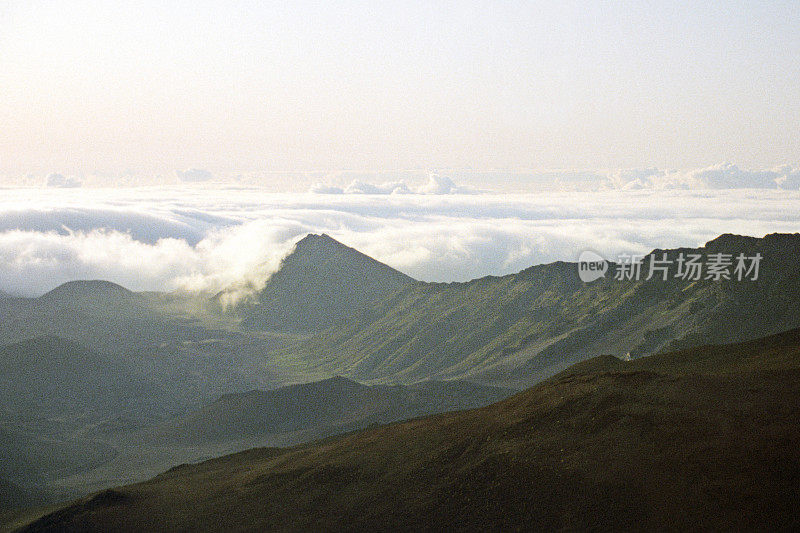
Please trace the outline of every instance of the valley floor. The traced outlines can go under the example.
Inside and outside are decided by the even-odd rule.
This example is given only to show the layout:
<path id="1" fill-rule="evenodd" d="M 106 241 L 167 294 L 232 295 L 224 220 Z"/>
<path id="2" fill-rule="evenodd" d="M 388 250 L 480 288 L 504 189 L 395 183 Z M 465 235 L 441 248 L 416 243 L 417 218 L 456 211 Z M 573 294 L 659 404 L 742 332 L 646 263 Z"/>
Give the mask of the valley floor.
<path id="1" fill-rule="evenodd" d="M 329 530 L 380 530 L 725 529 L 790 530 L 800 528 L 800 329 L 737 345 L 704 347 L 625 362 L 607 356 L 582 363 L 529 390 L 487 407 L 393 424 L 288 449 L 255 449 L 194 465 L 177 467 L 147 482 L 105 491 L 69 505 L 30 524 L 25 531 Z"/>

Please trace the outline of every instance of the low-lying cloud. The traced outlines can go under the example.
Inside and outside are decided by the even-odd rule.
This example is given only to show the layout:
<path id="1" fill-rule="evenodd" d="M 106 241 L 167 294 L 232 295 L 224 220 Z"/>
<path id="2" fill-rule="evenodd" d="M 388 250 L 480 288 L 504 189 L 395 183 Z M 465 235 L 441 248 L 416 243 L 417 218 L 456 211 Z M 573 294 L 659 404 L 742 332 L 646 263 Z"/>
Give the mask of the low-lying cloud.
<path id="1" fill-rule="evenodd" d="M 645 190 L 516 194 L 328 194 L 276 194 L 257 189 L 210 188 L 188 189 L 179 187 L 154 189 L 8 190 L 0 206 L 0 291 L 37 296 L 66 281 L 77 279 L 108 279 L 135 290 L 194 290 L 212 292 L 235 285 L 257 287 L 264 283 L 296 241 L 309 232 L 323 232 L 420 280 L 449 281 L 515 272 L 532 265 L 559 260 L 574 261 L 583 249 L 593 249 L 610 258 L 620 253 L 645 253 L 655 248 L 699 245 L 725 232 L 762 236 L 770 232 L 800 232 L 800 192 L 769 190 Z"/>
<path id="2" fill-rule="evenodd" d="M 371 180 L 364 177 L 354 179 L 346 186 L 332 184 L 328 181 L 317 182 L 308 191 L 320 194 L 419 194 L 428 195 L 492 193 L 484 188 L 489 183 L 493 189 L 520 192 L 578 191 L 591 192 L 610 190 L 716 190 L 739 189 L 800 190 L 800 169 L 788 165 L 767 169 L 743 169 L 732 163 L 724 163 L 711 166 L 687 170 L 674 170 L 653 168 L 598 171 L 576 171 L 572 170 L 507 172 L 503 171 L 455 171 L 429 174 L 426 182 L 419 185 L 410 185 L 406 179 L 382 180 L 377 177 Z M 472 183 L 481 183 L 482 187 L 474 187 Z"/>
<path id="3" fill-rule="evenodd" d="M 82 182 L 78 179 L 73 177 L 67 177 L 58 173 L 51 173 L 46 178 L 46 186 L 54 188 L 77 188 L 82 186 Z"/>
<path id="4" fill-rule="evenodd" d="M 654 169 L 616 172 L 609 177 L 609 188 L 626 190 L 637 189 L 741 189 L 745 188 L 798 190 L 800 186 L 800 170 L 787 166 L 764 170 L 744 170 L 733 164 L 727 163 L 688 171 L 669 171 Z"/>
<path id="5" fill-rule="evenodd" d="M 191 168 L 184 171 L 175 171 L 179 179 L 184 182 L 204 182 L 212 179 L 213 175 L 209 170 L 195 168 Z"/>
<path id="6" fill-rule="evenodd" d="M 346 187 L 340 187 L 322 183 L 315 183 L 308 191 L 317 194 L 354 194 L 377 195 L 404 194 L 436 195 L 455 194 L 472 194 L 480 191 L 467 186 L 458 185 L 449 177 L 436 174 L 430 174 L 426 183 L 417 187 L 411 187 L 403 180 L 373 183 L 355 179 Z"/>

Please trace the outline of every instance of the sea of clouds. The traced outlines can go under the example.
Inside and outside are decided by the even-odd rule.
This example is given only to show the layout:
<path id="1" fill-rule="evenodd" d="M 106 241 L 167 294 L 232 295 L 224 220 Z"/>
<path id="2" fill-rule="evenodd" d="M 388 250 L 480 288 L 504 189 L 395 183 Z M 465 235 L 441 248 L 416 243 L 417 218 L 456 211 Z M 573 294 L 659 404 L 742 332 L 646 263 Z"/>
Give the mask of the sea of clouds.
<path id="1" fill-rule="evenodd" d="M 201 173 L 192 171 L 190 182 L 170 187 L 102 188 L 71 187 L 5 188 L 0 203 L 0 291 L 27 296 L 39 295 L 66 281 L 77 279 L 108 279 L 135 290 L 193 290 L 213 292 L 242 283 L 261 286 L 296 242 L 309 232 L 325 233 L 416 278 L 428 281 L 452 281 L 515 272 L 532 265 L 559 260 L 574 261 L 582 250 L 592 249 L 611 259 L 621 253 L 645 253 L 655 248 L 699 245 L 725 232 L 761 236 L 770 232 L 800 232 L 800 192 L 761 184 L 784 177 L 781 183 L 798 178 L 795 171 L 779 176 L 757 174 L 762 187 L 701 187 L 687 188 L 621 187 L 593 190 L 536 190 L 532 192 L 497 193 L 435 174 L 415 187 L 402 181 L 369 183 L 356 180 L 345 186 L 317 184 L 303 193 L 276 193 L 257 187 L 197 181 Z M 658 172 L 644 176 L 641 172 L 626 181 L 667 179 Z"/>

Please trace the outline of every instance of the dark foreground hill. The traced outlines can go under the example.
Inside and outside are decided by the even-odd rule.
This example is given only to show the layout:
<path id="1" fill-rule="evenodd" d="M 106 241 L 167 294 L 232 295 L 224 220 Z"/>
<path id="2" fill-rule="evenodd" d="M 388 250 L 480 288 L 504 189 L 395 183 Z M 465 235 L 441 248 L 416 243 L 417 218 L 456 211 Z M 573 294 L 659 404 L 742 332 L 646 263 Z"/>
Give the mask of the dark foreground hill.
<path id="1" fill-rule="evenodd" d="M 485 408 L 408 421 L 288 449 L 257 449 L 193 465 L 180 466 L 145 483 L 105 491 L 66 507 L 31 524 L 26 531 L 267 530 L 369 530 L 660 529 L 798 529 L 800 523 L 800 333 L 796 330 L 740 345 L 703 347 L 624 364 L 608 357 L 589 361 L 511 398 Z"/>
<path id="2" fill-rule="evenodd" d="M 0 511 L 29 505 L 33 499 L 33 496 L 26 490 L 9 481 L 0 478 Z"/>

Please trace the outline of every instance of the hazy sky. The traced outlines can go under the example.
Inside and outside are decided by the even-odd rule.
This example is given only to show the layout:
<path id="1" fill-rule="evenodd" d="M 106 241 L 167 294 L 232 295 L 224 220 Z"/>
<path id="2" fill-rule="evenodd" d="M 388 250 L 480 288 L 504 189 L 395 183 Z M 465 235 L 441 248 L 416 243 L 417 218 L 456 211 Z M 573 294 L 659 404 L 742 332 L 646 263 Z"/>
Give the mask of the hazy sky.
<path id="1" fill-rule="evenodd" d="M 222 174 L 260 170 L 443 168 L 572 168 L 695 167 L 730 161 L 749 168 L 800 162 L 800 2 L 646 2 L 274 2 L 26 2 L 0 2 L 0 176 L 33 173 L 93 174 L 168 173 L 194 166 Z"/>

